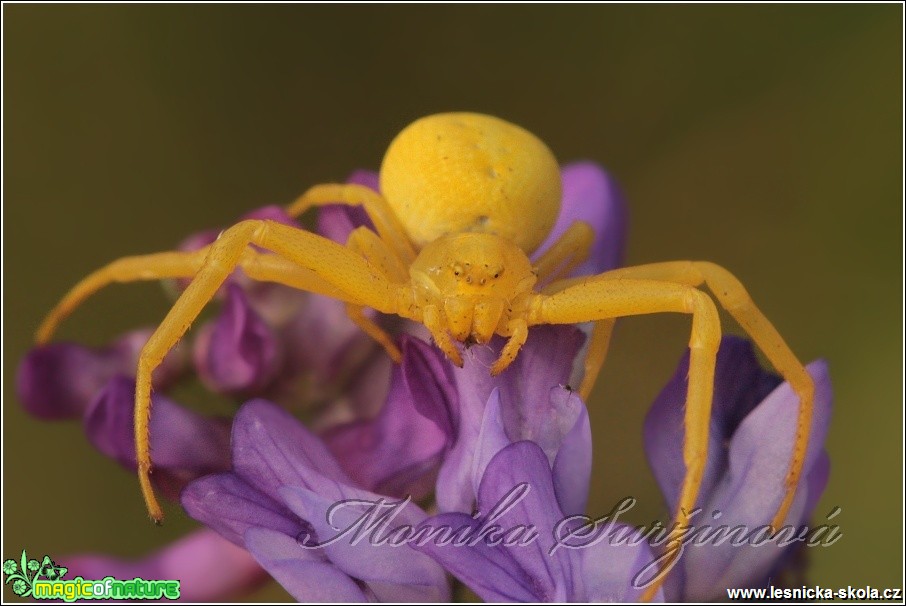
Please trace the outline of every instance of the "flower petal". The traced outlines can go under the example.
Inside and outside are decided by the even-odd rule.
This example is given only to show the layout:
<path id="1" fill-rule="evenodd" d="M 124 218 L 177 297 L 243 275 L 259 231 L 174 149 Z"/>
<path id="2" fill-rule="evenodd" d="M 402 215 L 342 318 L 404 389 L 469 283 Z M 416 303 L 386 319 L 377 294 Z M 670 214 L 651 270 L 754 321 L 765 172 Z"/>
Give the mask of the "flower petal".
<path id="1" fill-rule="evenodd" d="M 354 580 L 330 563 L 301 548 L 291 537 L 273 530 L 262 528 L 251 528 L 244 534 L 244 540 L 254 558 L 295 598 L 301 602 L 358 602 L 369 601 L 367 596 Z"/>
<path id="2" fill-rule="evenodd" d="M 280 341 L 285 362 L 276 379 L 260 397 L 277 402 L 290 409 L 298 409 L 302 402 L 306 408 L 324 408 L 324 418 L 317 418 L 313 424 L 323 427 L 373 415 L 378 412 L 389 387 L 391 361 L 379 346 L 348 318 L 343 303 L 323 296 L 291 291 L 304 297 L 285 320 L 278 323 L 269 321 Z"/>
<path id="3" fill-rule="evenodd" d="M 455 373 L 461 397 L 477 399 L 481 404 L 482 411 L 493 388 L 500 388 L 506 427 L 521 425 L 516 420 L 523 413 L 518 407 L 533 409 L 539 402 L 547 404 L 550 388 L 568 384 L 575 360 L 585 340 L 584 333 L 572 326 L 539 325 L 531 328 L 525 344 L 512 364 L 499 377 L 492 377 L 488 370 L 505 342 L 503 338 L 495 337 L 489 347 L 469 349 L 463 369 Z M 534 414 L 544 415 L 543 411 Z"/>
<path id="4" fill-rule="evenodd" d="M 534 593 L 540 601 L 562 601 L 575 594 L 574 580 L 578 575 L 578 556 L 570 550 L 557 550 L 551 555 L 548 551 L 553 545 L 554 531 L 563 516 L 556 498 L 548 458 L 536 443 L 525 440 L 509 445 L 498 453 L 487 466 L 478 491 L 478 508 L 485 515 L 507 503 L 507 510 L 496 519 L 504 529 L 512 529 L 523 524 L 538 533 L 537 538 L 528 545 L 510 548 L 509 553 L 532 580 Z"/>
<path id="5" fill-rule="evenodd" d="M 515 441 L 527 439 L 539 445 L 545 453 L 553 470 L 553 480 L 561 510 L 565 511 L 568 515 L 584 513 L 587 500 L 592 460 L 590 425 L 585 407 L 578 395 L 562 387 L 550 388 L 547 407 L 542 403 L 523 405 L 519 426 L 507 425 L 503 417 L 500 391 L 496 388 L 489 398 L 478 439 L 474 449 L 472 473 L 472 482 L 476 492 L 488 464 L 499 451 Z"/>
<path id="6" fill-rule="evenodd" d="M 209 525 L 231 541 L 248 545 L 260 562 L 297 597 L 313 595 L 320 599 L 361 599 L 340 574 L 366 582 L 365 596 L 392 601 L 442 601 L 449 598 L 449 588 L 442 569 L 429 558 L 405 547 L 389 546 L 382 551 L 370 544 L 331 542 L 315 549 L 304 548 L 312 540 L 321 541 L 332 534 L 333 512 L 339 502 L 376 502 L 385 498 L 354 486 L 320 440 L 284 410 L 264 400 L 252 400 L 242 407 L 235 418 L 233 428 L 233 472 L 206 477 L 189 485 L 183 493 L 182 502 L 189 514 Z M 398 519 L 404 525 L 413 526 L 425 518 L 425 513 L 407 501 L 403 501 Z M 325 575 L 329 585 L 313 592 L 307 584 L 319 571 Z"/>
<path id="7" fill-rule="evenodd" d="M 716 363 L 711 426 L 709 433 L 708 461 L 701 485 L 699 505 L 705 497 L 711 493 L 727 466 L 727 443 L 733 435 L 742 419 L 781 382 L 778 377 L 762 369 L 748 340 L 729 336 L 722 339 Z M 675 510 L 685 470 L 682 451 L 685 432 L 684 417 L 689 359 L 689 354 L 687 349 L 673 376 L 652 405 L 646 417 L 644 428 L 645 447 L 649 462 L 671 511 Z"/>
<path id="8" fill-rule="evenodd" d="M 572 275 L 591 275 L 619 267 L 622 263 L 625 247 L 627 228 L 627 211 L 622 194 L 614 179 L 597 164 L 590 162 L 577 162 L 562 167 L 563 193 L 560 215 L 551 233 L 539 251 L 544 252 L 577 220 L 585 221 L 594 229 L 595 237 L 589 258 L 574 271 Z"/>
<path id="9" fill-rule="evenodd" d="M 250 306 L 242 289 L 236 283 L 227 287 L 227 294 L 218 318 L 195 346 L 196 369 L 206 385 L 215 392 L 236 395 L 260 392 L 273 380 L 282 365 L 281 344 L 269 326 Z"/>
<path id="10" fill-rule="evenodd" d="M 578 402 L 579 414 L 568 433 L 563 436 L 552 467 L 554 487 L 561 510 L 567 515 L 584 514 L 587 504 L 592 467 L 592 439 L 590 423 L 586 407 L 576 393 L 554 387 L 551 391 L 551 400 L 559 399 L 565 402 L 560 406 L 555 405 L 555 409 L 565 409 L 569 405 Z"/>
<path id="11" fill-rule="evenodd" d="M 787 383 L 761 369 L 749 342 L 735 337 L 725 337 L 718 355 L 708 461 L 697 505 L 703 509 L 693 521 L 696 526 L 739 528 L 744 531 L 742 539 L 732 540 L 740 533 L 729 534 L 721 541 L 716 537 L 686 546 L 678 570 L 670 575 L 682 577 L 683 583 L 668 582 L 668 595 L 675 599 L 704 600 L 718 599 L 726 587 L 748 587 L 762 582 L 787 550 L 773 541 L 756 546 L 745 543 L 749 539 L 757 541 L 757 533 L 770 522 L 782 500 L 800 402 Z M 685 470 L 682 461 L 683 420 L 682 416 L 688 360 L 687 354 L 681 362 L 676 374 L 654 403 L 645 423 L 646 449 L 650 462 L 669 504 L 674 508 Z M 787 523 L 797 526 L 805 521 L 826 483 L 828 470 L 826 456 L 822 449 L 830 418 L 831 390 L 826 367 L 821 361 L 807 367 L 816 384 L 815 403 L 812 431 L 802 477 Z"/>
<path id="12" fill-rule="evenodd" d="M 507 435 L 502 416 L 500 390 L 495 388 L 486 404 L 484 416 L 477 441 L 474 447 L 474 454 L 472 458 L 471 477 L 474 494 L 478 494 L 479 487 L 488 465 L 498 453 L 513 442 Z"/>
<path id="13" fill-rule="evenodd" d="M 380 192 L 379 183 L 379 173 L 375 171 L 363 169 L 357 169 L 350 174 L 346 182 L 352 184 L 364 185 L 377 192 Z"/>
<path id="14" fill-rule="evenodd" d="M 150 423 L 151 446 L 156 470 L 189 471 L 197 475 L 229 469 L 229 426 L 226 420 L 205 418 L 190 411 L 162 395 L 154 394 Z M 100 392 L 85 414 L 84 429 L 89 440 L 98 450 L 129 468 L 136 468 L 134 426 L 135 381 L 118 375 Z"/>
<path id="15" fill-rule="evenodd" d="M 496 337 L 487 348 L 474 347 L 467 352 L 464 369 L 454 373 L 460 398 L 458 432 L 455 444 L 442 465 L 437 484 L 437 500 L 441 511 L 471 511 L 477 477 L 472 474 L 486 463 L 475 464 L 486 405 L 494 389 L 499 389 L 501 423 L 510 441 L 526 439 L 542 439 L 552 464 L 558 448 L 555 437 L 571 430 L 579 416 L 579 407 L 557 410 L 550 396 L 551 388 L 567 384 L 584 338 L 582 332 L 574 327 L 541 325 L 532 328 L 521 352 L 507 370 L 497 377 L 490 376 L 488 369 L 496 358 L 504 340 Z M 484 448 L 486 462 L 494 453 Z"/>
<path id="16" fill-rule="evenodd" d="M 657 571 L 650 568 L 656 558 L 645 539 L 644 533 L 622 524 L 614 524 L 608 533 L 614 539 L 606 538 L 581 549 L 582 571 L 586 593 L 585 600 L 592 602 L 639 602 L 645 589 L 641 584 Z M 665 601 L 662 588 L 655 595 L 652 601 Z M 644 578 L 636 579 L 641 572 Z"/>
<path id="17" fill-rule="evenodd" d="M 80 576 L 87 579 L 101 579 L 110 576 L 120 579 L 133 579 L 137 577 L 156 580 L 180 579 L 180 600 L 198 602 L 229 601 L 263 583 L 267 577 L 258 564 L 246 550 L 236 547 L 211 530 L 200 530 L 186 536 L 143 559 L 136 561 L 127 561 L 99 555 L 83 555 L 71 556 L 63 559 L 69 570 L 67 576 L 73 578 Z"/>
<path id="18" fill-rule="evenodd" d="M 441 458 L 452 439 L 449 416 L 457 404 L 457 397 L 448 365 L 436 349 L 415 338 L 404 336 L 402 341 L 403 365 L 393 367 L 390 392 L 384 407 L 375 419 L 346 424 L 328 431 L 322 436 L 328 447 L 349 475 L 359 484 L 378 493 L 399 497 L 410 496 L 414 499 L 422 499 L 432 490 Z M 422 415 L 422 410 L 430 411 L 437 421 Z"/>
<path id="19" fill-rule="evenodd" d="M 325 206 L 319 209 L 317 225 L 318 233 L 339 243 L 345 244 L 352 230 L 360 226 L 367 226 L 373 229 L 373 225 L 362 208 L 338 204 Z M 363 185 L 379 192 L 379 178 L 376 172 L 364 170 L 357 170 L 348 177 L 347 183 Z"/>
<path id="20" fill-rule="evenodd" d="M 236 545 L 244 546 L 244 534 L 251 528 L 267 528 L 294 537 L 311 530 L 308 525 L 298 520 L 296 516 L 280 502 L 274 500 L 252 487 L 232 473 L 221 473 L 206 476 L 189 484 L 182 492 L 181 497 L 182 506 L 191 517 L 205 524 Z"/>
<path id="21" fill-rule="evenodd" d="M 514 559 L 507 548 L 501 545 L 491 545 L 481 539 L 470 545 L 458 545 L 454 543 L 455 537 L 480 537 L 483 522 L 463 513 L 446 513 L 434 516 L 424 521 L 417 529 L 422 532 L 427 532 L 425 542 L 416 544 L 415 548 L 430 555 L 446 569 L 484 600 L 488 602 L 532 602 L 538 599 L 533 592 L 533 582 L 528 574 Z"/>
<path id="22" fill-rule="evenodd" d="M 478 489 L 478 513 L 472 516 L 461 513 L 442 514 L 431 518 L 421 525 L 419 532 L 425 532 L 415 547 L 431 555 L 484 599 L 494 601 L 572 601 L 581 589 L 579 553 L 564 549 L 548 553 L 553 544 L 554 530 L 562 517 L 555 494 L 547 457 L 538 445 L 530 441 L 521 441 L 502 448 L 488 463 Z M 500 401 L 492 397 L 492 411 L 498 407 Z"/>
<path id="23" fill-rule="evenodd" d="M 279 490 L 282 486 L 297 486 L 313 488 L 331 488 L 334 495 L 338 484 L 353 484 L 320 439 L 284 410 L 265 400 L 252 400 L 241 407 L 234 419 L 232 434 L 233 469 L 238 476 L 250 485 L 276 501 L 280 501 Z"/>
<path id="24" fill-rule="evenodd" d="M 33 415 L 46 420 L 69 419 L 81 417 L 97 394 L 115 374 L 135 376 L 138 356 L 153 329 L 143 329 L 127 333 L 106 347 L 94 348 L 71 343 L 59 342 L 33 348 L 21 362 L 17 375 L 17 392 L 26 410 Z M 156 389 L 163 389 L 181 375 L 187 366 L 184 349 L 177 347 L 167 355 L 154 376 Z"/>
<path id="25" fill-rule="evenodd" d="M 437 348 L 418 338 L 404 334 L 401 339 L 404 358 L 402 366 L 403 377 L 410 393 L 415 410 L 426 418 L 432 420 L 448 439 L 454 439 L 458 420 L 459 398 L 452 369 L 445 357 Z"/>
<path id="26" fill-rule="evenodd" d="M 283 207 L 275 205 L 269 205 L 252 210 L 244 215 L 242 219 L 266 220 L 275 222 L 294 227 L 300 227 L 299 223 L 287 213 Z"/>
<path id="27" fill-rule="evenodd" d="M 301 518 L 307 520 L 313 528 L 321 547 L 314 551 L 322 551 L 331 562 L 348 575 L 366 582 L 379 601 L 443 601 L 449 598 L 448 586 L 442 569 L 429 557 L 407 547 L 404 541 L 414 527 L 425 519 L 425 514 L 410 502 L 389 499 L 350 486 L 338 485 L 339 497 L 326 498 L 317 492 L 300 487 L 288 486 L 279 490 L 284 502 Z"/>
<path id="28" fill-rule="evenodd" d="M 720 544 L 690 545 L 683 556 L 683 565 L 686 572 L 685 596 L 691 599 L 717 599 L 726 587 L 745 587 L 766 577 L 774 562 L 782 556 L 787 548 L 775 541 L 759 541 L 759 528 L 765 531 L 785 495 L 785 478 L 788 470 L 795 437 L 799 400 L 788 384 L 784 383 L 777 388 L 741 422 L 729 445 L 729 464 L 725 475 L 706 503 L 707 511 L 721 511 L 720 523 L 733 527 L 741 525 L 748 529 L 749 544 L 734 546 L 729 540 Z M 807 521 L 811 513 L 806 507 L 815 504 L 825 486 L 828 472 L 824 444 L 830 420 L 832 394 L 826 363 L 819 361 L 808 365 L 807 369 L 815 382 L 814 417 L 800 483 L 786 522 L 794 530 Z"/>

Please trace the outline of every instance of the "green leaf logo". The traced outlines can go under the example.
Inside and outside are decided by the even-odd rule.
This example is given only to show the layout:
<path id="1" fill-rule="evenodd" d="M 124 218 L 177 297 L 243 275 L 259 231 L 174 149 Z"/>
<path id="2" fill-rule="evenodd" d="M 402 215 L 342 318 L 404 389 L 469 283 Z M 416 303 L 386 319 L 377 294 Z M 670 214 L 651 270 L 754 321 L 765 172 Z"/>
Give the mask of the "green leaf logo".
<path id="1" fill-rule="evenodd" d="M 13 593 L 21 597 L 27 597 L 31 595 L 34 582 L 39 579 L 43 578 L 54 581 L 61 580 L 68 571 L 66 567 L 57 565 L 46 554 L 42 561 L 28 558 L 24 549 L 19 562 L 13 559 L 8 559 L 3 562 L 2 569 L 5 576 L 5 584 L 11 585 Z"/>

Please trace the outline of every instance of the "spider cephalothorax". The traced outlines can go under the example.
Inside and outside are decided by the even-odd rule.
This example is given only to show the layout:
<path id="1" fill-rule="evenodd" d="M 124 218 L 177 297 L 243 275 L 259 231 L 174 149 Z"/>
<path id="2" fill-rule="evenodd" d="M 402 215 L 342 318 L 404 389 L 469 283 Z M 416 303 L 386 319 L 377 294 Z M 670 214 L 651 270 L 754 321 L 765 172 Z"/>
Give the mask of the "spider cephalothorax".
<path id="1" fill-rule="evenodd" d="M 191 282 L 141 351 L 136 376 L 135 431 L 139 477 L 149 513 L 158 522 L 163 515 L 150 483 L 151 458 L 149 436 L 151 374 L 237 266 L 250 277 L 330 296 L 345 302 L 351 319 L 381 344 L 396 362 L 401 355 L 393 339 L 362 312 L 367 307 L 424 323 L 444 353 L 456 364 L 463 363 L 456 343 L 487 342 L 495 333 L 508 339 L 490 373 L 500 373 L 516 358 L 531 325 L 594 322 L 580 393 L 587 396 L 604 361 L 614 321 L 617 317 L 664 312 L 691 314 L 692 321 L 683 460 L 687 466 L 676 513 L 677 531 L 667 555 L 678 556 L 680 536 L 694 510 L 707 458 L 709 423 L 716 356 L 721 334 L 718 314 L 712 298 L 697 288 L 706 284 L 716 299 L 749 334 L 800 397 L 797 436 L 785 482 L 786 494 L 771 523 L 776 529 L 786 520 L 803 466 L 811 423 L 813 381 L 771 324 L 755 306 L 742 285 L 727 270 L 708 262 L 679 261 L 624 268 L 584 278 L 563 278 L 586 257 L 595 235 L 587 224 L 578 221 L 532 263 L 528 258 L 550 233 L 558 214 L 561 193 L 560 168 L 547 146 L 527 130 L 493 117 L 466 112 L 424 117 L 406 128 L 391 143 L 380 169 L 380 194 L 360 185 L 315 185 L 286 209 L 294 217 L 313 207 L 337 203 L 364 207 L 376 229 L 354 229 L 345 247 L 313 233 L 271 221 L 245 220 L 224 231 L 214 243 L 196 252 L 168 252 L 120 259 L 86 277 L 69 292 L 38 329 L 38 342 L 49 340 L 60 321 L 91 294 L 111 282 L 190 277 Z M 648 598 L 657 591 L 660 581 L 647 589 Z"/>
<path id="2" fill-rule="evenodd" d="M 437 343 L 455 364 L 462 366 L 460 354 L 450 338 L 466 343 L 487 343 L 494 334 L 513 336 L 510 322 L 523 316 L 526 297 L 531 292 L 537 277 L 526 254 L 509 240 L 492 234 L 478 233 L 455 233 L 441 237 L 423 247 L 410 269 L 413 303 L 410 308 L 400 308 L 399 314 L 425 324 L 432 332 Z"/>

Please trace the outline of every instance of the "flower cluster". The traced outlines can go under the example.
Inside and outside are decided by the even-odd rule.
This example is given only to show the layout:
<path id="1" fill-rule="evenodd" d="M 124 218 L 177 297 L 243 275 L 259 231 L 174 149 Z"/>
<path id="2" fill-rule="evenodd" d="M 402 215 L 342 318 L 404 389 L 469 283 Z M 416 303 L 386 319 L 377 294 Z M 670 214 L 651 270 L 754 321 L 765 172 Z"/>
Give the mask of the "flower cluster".
<path id="1" fill-rule="evenodd" d="M 167 357 L 156 375 L 150 431 L 157 489 L 179 502 L 204 528 L 143 560 L 131 563 L 104 556 L 75 556 L 64 559 L 71 573 L 86 578 L 182 578 L 183 599 L 208 601 L 232 597 L 271 576 L 299 601 L 448 601 L 454 597 L 449 574 L 488 601 L 637 601 L 645 592 L 645 571 L 657 573 L 664 545 L 621 521 L 595 521 L 585 516 L 592 465 L 592 432 L 584 401 L 568 386 L 579 384 L 586 334 L 580 326 L 535 326 L 516 361 L 497 378 L 487 373 L 503 340 L 466 350 L 464 368 L 455 369 L 415 326 L 396 326 L 403 362 L 397 366 L 347 318 L 340 302 L 275 285 L 253 283 L 238 270 L 221 289 L 219 313 Z M 719 512 L 721 525 L 755 528 L 769 523 L 783 496 L 783 480 L 793 443 L 798 399 L 787 384 L 761 369 L 747 340 L 725 337 L 718 356 L 708 462 L 697 506 L 704 512 Z M 150 331 L 139 329 L 99 349 L 63 342 L 33 349 L 19 366 L 18 391 L 26 410 L 44 419 L 81 419 L 90 443 L 128 468 L 135 468 L 132 407 L 136 358 Z M 780 572 L 794 546 L 690 541 L 653 599 L 696 601 L 720 599 L 727 587 L 761 586 Z M 595 274 L 620 265 L 626 230 L 625 210 L 618 190 L 607 174 L 591 163 L 563 167 L 563 209 L 543 252 L 575 219 L 590 222 L 597 236 L 591 255 L 576 273 Z M 645 425 L 646 454 L 669 507 L 675 508 L 684 474 L 682 421 L 688 368 L 688 355 L 650 409 Z M 804 471 L 787 523 L 796 526 L 806 523 L 828 479 L 828 458 L 823 446 L 830 415 L 831 392 L 825 365 L 818 361 L 807 367 L 816 384 L 815 415 Z M 201 416 L 166 396 L 169 387 L 190 376 L 240 404 L 230 419 Z M 368 219 L 357 209 L 327 206 L 319 215 L 318 232 L 341 243 Z M 278 207 L 267 207 L 248 215 L 299 226 Z M 216 230 L 188 237 L 181 249 L 194 251 L 216 239 Z M 351 180 L 377 189 L 376 174 L 360 171 Z"/>

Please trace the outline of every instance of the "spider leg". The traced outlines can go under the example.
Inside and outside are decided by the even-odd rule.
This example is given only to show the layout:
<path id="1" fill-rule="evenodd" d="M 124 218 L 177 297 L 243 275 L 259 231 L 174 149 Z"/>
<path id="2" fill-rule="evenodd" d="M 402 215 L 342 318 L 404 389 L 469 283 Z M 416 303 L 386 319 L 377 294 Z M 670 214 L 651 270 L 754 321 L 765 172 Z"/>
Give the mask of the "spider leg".
<path id="1" fill-rule="evenodd" d="M 603 274 L 601 278 L 635 278 L 663 280 L 696 286 L 706 284 L 721 304 L 755 342 L 771 363 L 789 383 L 800 399 L 795 442 L 785 482 L 786 492 L 771 522 L 772 529 L 778 529 L 786 519 L 798 485 L 804 463 L 810 432 L 813 410 L 814 385 L 811 377 L 793 353 L 777 330 L 756 306 L 739 280 L 724 268 L 709 262 L 678 261 L 652 264 L 619 269 Z"/>
<path id="2" fill-rule="evenodd" d="M 109 284 L 145 280 L 156 280 L 169 278 L 190 277 L 195 273 L 203 260 L 203 253 L 197 252 L 169 252 L 120 258 L 93 272 L 78 282 L 46 316 L 37 330 L 35 339 L 37 344 L 44 344 L 50 340 L 61 322 L 67 317 L 89 297 Z"/>
<path id="3" fill-rule="evenodd" d="M 407 271 L 402 262 L 380 237 L 366 227 L 359 227 L 352 231 L 347 241 L 347 246 L 361 255 L 380 271 L 385 279 L 394 283 L 401 284 L 407 282 Z M 367 334 L 380 344 L 395 363 L 401 363 L 402 355 L 399 349 L 388 334 L 370 318 L 363 314 L 364 306 L 347 303 L 346 307 L 347 315 Z"/>
<path id="4" fill-rule="evenodd" d="M 210 247 L 206 247 L 196 251 L 186 252 L 165 252 L 120 258 L 93 272 L 78 282 L 47 315 L 36 332 L 36 344 L 43 344 L 51 340 L 60 323 L 91 296 L 100 290 L 114 283 L 123 283 L 193 277 L 201 267 Z M 249 248 L 244 253 L 239 265 L 250 278 L 262 281 L 279 283 L 298 289 L 342 299 L 343 295 L 338 289 L 320 278 L 313 272 L 293 264 L 275 255 L 261 254 Z"/>
<path id="5" fill-rule="evenodd" d="M 595 322 L 589 340 L 587 351 L 583 365 L 584 371 L 582 380 L 579 390 L 580 397 L 586 402 L 590 395 L 606 359 L 616 319 L 609 319 Z"/>
<path id="6" fill-rule="evenodd" d="M 544 284 L 555 280 L 564 275 L 569 275 L 576 267 L 587 259 L 594 239 L 594 233 L 589 224 L 583 221 L 576 221 L 533 263 L 538 279 L 538 284 Z"/>
<path id="7" fill-rule="evenodd" d="M 541 291 L 546 294 L 552 294 L 562 289 L 568 282 L 559 280 L 560 276 L 568 275 L 579 265 L 587 259 L 594 239 L 594 232 L 585 221 L 575 221 L 554 244 L 539 257 L 535 265 L 540 284 L 548 284 Z M 606 358 L 615 320 L 605 320 L 594 324 L 585 355 L 583 379 L 579 391 L 582 399 L 587 401 Z"/>
<path id="8" fill-rule="evenodd" d="M 707 459 L 709 425 L 716 358 L 721 333 L 718 312 L 710 297 L 691 286 L 662 281 L 630 279 L 614 280 L 590 279 L 566 288 L 552 295 L 539 294 L 529 303 L 528 322 L 534 324 L 576 323 L 655 313 L 670 312 L 691 314 L 690 362 L 684 423 L 685 429 L 683 456 L 686 469 L 675 516 L 676 523 L 668 538 L 666 559 L 661 565 L 661 570 L 668 570 L 681 552 L 681 540 L 690 522 L 690 513 L 694 509 Z M 665 580 L 662 573 L 646 590 L 642 600 L 650 600 Z"/>
<path id="9" fill-rule="evenodd" d="M 581 384 L 579 388 L 579 394 L 586 402 L 593 389 L 607 356 L 612 335 L 616 322 L 615 318 L 594 322 L 591 334 L 590 334 L 583 364 L 583 375 Z M 575 278 L 564 279 L 552 282 L 541 290 L 541 294 L 552 295 L 570 286 L 587 282 L 591 279 L 587 276 L 582 276 Z"/>
<path id="10" fill-rule="evenodd" d="M 151 463 L 149 435 L 151 375 L 166 354 L 184 334 L 197 316 L 240 262 L 246 249 L 251 244 L 275 253 L 293 264 L 312 272 L 319 278 L 344 294 L 347 302 L 368 306 L 385 313 L 397 313 L 403 294 L 402 288 L 385 280 L 372 265 L 352 250 L 315 234 L 271 221 L 245 220 L 224 231 L 210 249 L 196 275 L 144 346 L 139 357 L 136 380 L 135 433 L 139 480 L 148 511 L 153 519 L 159 522 L 163 514 L 150 482 Z"/>
<path id="11" fill-rule="evenodd" d="M 351 206 L 362 206 L 375 226 L 378 234 L 408 267 L 416 257 L 415 249 L 400 221 L 383 196 L 365 186 L 353 184 L 320 184 L 310 188 L 287 207 L 287 213 L 293 217 L 297 217 L 313 207 L 335 204 L 343 204 Z"/>

